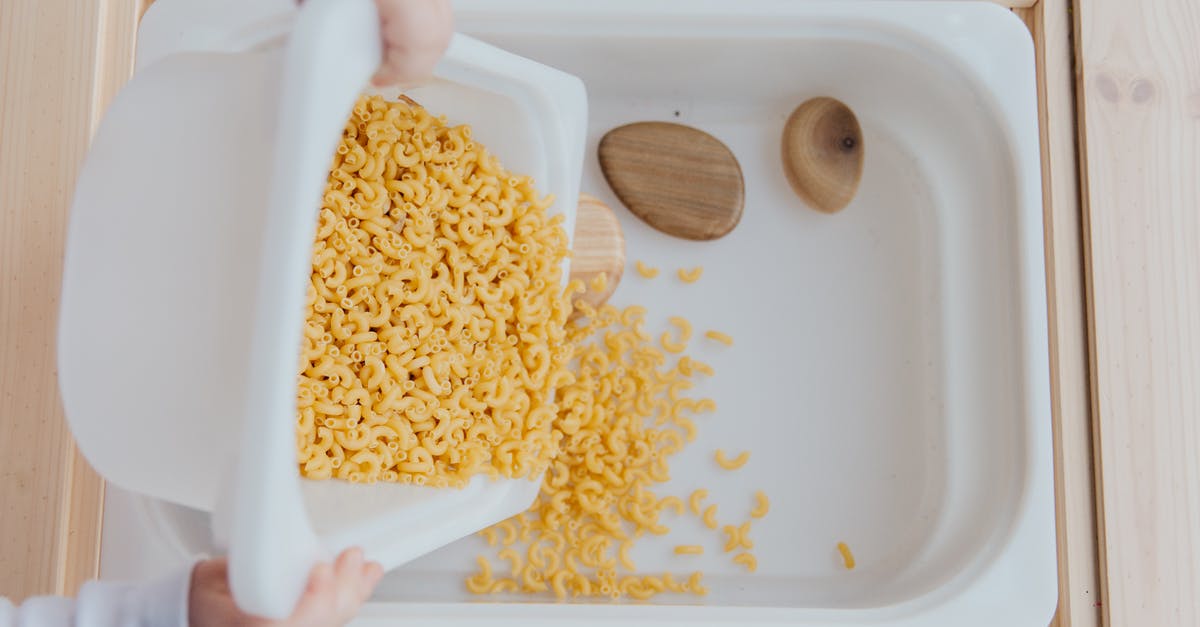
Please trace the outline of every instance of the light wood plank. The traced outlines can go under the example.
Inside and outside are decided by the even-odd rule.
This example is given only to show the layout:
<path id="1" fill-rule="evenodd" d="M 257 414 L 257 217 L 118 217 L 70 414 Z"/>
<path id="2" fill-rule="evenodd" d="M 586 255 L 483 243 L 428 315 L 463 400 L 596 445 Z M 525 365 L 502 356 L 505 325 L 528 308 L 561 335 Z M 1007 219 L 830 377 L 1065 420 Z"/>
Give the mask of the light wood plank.
<path id="1" fill-rule="evenodd" d="M 1154 2 L 1081 2 L 1077 6 L 1085 179 L 1084 192 L 1092 322 L 1092 371 L 1101 493 L 1100 521 L 1106 624 L 1118 627 L 1200 626 L 1200 177 L 1200 13 L 1200 4 L 1192 0 L 1158 0 Z"/>
<path id="2" fill-rule="evenodd" d="M 0 181 L 0 346 L 0 478 L 0 594 L 18 599 L 41 593 L 73 594 L 81 580 L 96 576 L 104 485 L 77 452 L 64 423 L 55 378 L 55 330 L 65 222 L 78 165 L 103 107 L 131 72 L 133 35 L 138 0 L 99 0 L 83 3 L 66 0 L 7 0 L 0 4 Z"/>
<path id="3" fill-rule="evenodd" d="M 1054 426 L 1060 606 L 1052 624 L 1058 627 L 1095 627 L 1100 624 L 1094 480 L 1087 344 L 1087 326 L 1082 238 L 1082 216 L 1078 193 L 1077 144 L 1071 11 L 1070 0 L 1042 0 L 1033 8 L 1015 10 L 1030 28 L 1036 45 L 1043 168 L 1043 182 Z"/>

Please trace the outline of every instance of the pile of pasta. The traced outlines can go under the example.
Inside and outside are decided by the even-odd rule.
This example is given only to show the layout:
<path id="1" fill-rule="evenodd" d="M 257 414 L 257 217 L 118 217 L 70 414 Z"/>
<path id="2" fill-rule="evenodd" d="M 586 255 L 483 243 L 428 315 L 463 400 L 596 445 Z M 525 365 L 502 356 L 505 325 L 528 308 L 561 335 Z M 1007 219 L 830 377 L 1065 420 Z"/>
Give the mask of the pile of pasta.
<path id="1" fill-rule="evenodd" d="M 478 571 L 466 580 L 467 590 L 478 594 L 522 592 L 567 597 L 648 599 L 663 593 L 707 594 L 702 571 L 641 573 L 629 553 L 639 538 L 669 534 L 667 518 L 691 512 L 715 533 L 720 528 L 716 504 L 703 505 L 707 490 L 695 490 L 686 503 L 678 496 L 659 496 L 654 488 L 670 479 L 669 458 L 696 437 L 693 415 L 716 410 L 713 400 L 688 397 L 694 376 L 714 374 L 711 366 L 683 355 L 669 364 L 669 355 L 683 353 L 691 336 L 691 325 L 682 318 L 671 318 L 679 332 L 662 334 L 657 344 L 644 327 L 645 308 L 634 306 L 620 311 L 608 304 L 597 310 L 581 300 L 575 305 L 583 315 L 569 327 L 567 341 L 575 346 L 575 381 L 560 392 L 560 413 L 555 425 L 560 450 L 549 469 L 536 503 L 527 512 L 480 532 L 495 554 L 477 557 Z M 748 519 L 739 525 L 725 525 L 725 553 L 735 553 L 730 560 L 753 572 L 757 567 L 749 535 L 751 524 Z M 757 518 L 767 514 L 767 497 L 759 491 L 748 517 Z M 703 554 L 701 545 L 679 545 L 674 552 L 682 556 Z M 576 292 L 583 287 L 575 283 L 569 289 Z"/>
<path id="2" fill-rule="evenodd" d="M 562 265 L 569 244 L 559 216 L 547 217 L 552 198 L 540 197 L 529 177 L 509 173 L 484 147 L 473 141 L 469 126 L 451 126 L 415 104 L 365 96 L 358 101 L 339 144 L 323 198 L 313 256 L 298 386 L 297 444 L 301 474 L 310 478 L 338 478 L 356 482 L 386 481 L 436 486 L 460 486 L 479 472 L 502 477 L 535 477 L 548 468 L 558 449 L 553 427 L 559 412 L 555 392 L 574 380 L 566 366 L 573 352 L 564 327 L 571 307 L 562 290 Z"/>

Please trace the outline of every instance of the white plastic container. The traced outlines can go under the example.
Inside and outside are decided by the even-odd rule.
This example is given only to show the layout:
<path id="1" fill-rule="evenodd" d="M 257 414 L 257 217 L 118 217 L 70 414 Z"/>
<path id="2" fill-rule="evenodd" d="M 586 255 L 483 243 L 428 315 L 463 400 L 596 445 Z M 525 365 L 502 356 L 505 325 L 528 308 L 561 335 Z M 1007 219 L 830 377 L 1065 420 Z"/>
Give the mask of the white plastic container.
<path id="1" fill-rule="evenodd" d="M 491 599 L 470 596 L 461 585 L 484 543 L 468 538 L 390 573 L 357 624 L 474 625 L 791 625 L 1044 627 L 1053 615 L 1056 593 L 1053 487 L 1040 179 L 1033 52 L 1027 29 L 1007 11 L 984 2 L 808 2 L 796 0 L 608 0 L 587 4 L 547 0 L 462 0 L 456 4 L 462 32 L 579 76 L 588 86 L 590 121 L 582 189 L 620 207 L 599 173 L 594 151 L 600 135 L 619 124 L 648 119 L 677 121 L 703 129 L 730 145 L 746 177 L 746 210 L 740 226 L 719 242 L 695 243 L 665 237 L 618 208 L 630 257 L 662 268 L 663 275 L 650 282 L 628 272 L 614 301 L 645 304 L 658 321 L 682 313 L 701 331 L 716 328 L 736 337 L 732 349 L 697 341 L 690 352 L 718 371 L 697 392 L 717 399 L 718 413 L 699 422 L 699 438 L 672 461 L 668 495 L 707 486 L 723 512 L 743 516 L 755 489 L 769 493 L 773 511 L 752 529 L 760 570 L 750 575 L 719 551 L 711 534 L 688 517 L 668 521 L 674 532 L 661 541 L 642 540 L 632 556 L 644 571 L 706 571 L 707 598 L 662 596 L 650 603 L 528 603 L 523 596 Z M 820 94 L 839 98 L 856 110 L 865 134 L 866 165 L 860 194 L 846 210 L 830 217 L 809 210 L 791 193 L 779 163 L 779 135 L 788 113 L 800 102 Z M 204 514 L 146 500 L 147 521 L 184 554 L 207 550 Z M 752 451 L 751 462 L 734 474 L 715 468 L 711 453 L 717 448 Z M 701 281 L 685 286 L 671 278 L 675 268 L 705 266 Z M 859 567 L 847 572 L 833 547 L 842 540 L 854 550 Z M 702 557 L 671 556 L 672 545 L 694 542 L 707 546 Z"/>
<path id="2" fill-rule="evenodd" d="M 68 235 L 59 344 L 60 379 L 67 417 L 83 453 L 104 477 L 125 489 L 212 513 L 215 544 L 229 550 L 231 586 L 243 610 L 279 618 L 290 614 L 313 564 L 348 546 L 363 546 L 368 557 L 390 568 L 519 512 L 534 501 L 538 480 L 472 481 L 464 490 L 438 490 L 406 485 L 301 480 L 295 449 L 296 367 L 317 210 L 333 153 L 355 100 L 380 62 L 379 20 L 373 0 L 310 0 L 298 11 L 293 3 L 182 3 L 163 0 L 147 14 L 137 73 L 106 114 L 79 177 Z M 437 70 L 435 82 L 407 92 L 454 123 L 465 122 L 512 170 L 531 174 L 542 190 L 558 198 L 550 213 L 561 213 L 571 234 L 581 166 L 587 101 L 580 81 L 568 75 L 458 35 Z"/>

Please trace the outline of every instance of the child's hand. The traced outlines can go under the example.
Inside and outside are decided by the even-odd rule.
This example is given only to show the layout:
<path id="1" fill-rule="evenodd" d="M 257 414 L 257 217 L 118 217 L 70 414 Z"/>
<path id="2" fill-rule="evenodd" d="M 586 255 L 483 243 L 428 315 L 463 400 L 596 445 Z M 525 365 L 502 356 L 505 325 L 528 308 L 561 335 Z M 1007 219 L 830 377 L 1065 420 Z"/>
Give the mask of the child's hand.
<path id="1" fill-rule="evenodd" d="M 311 572 L 307 588 L 291 617 L 282 621 L 273 621 L 243 614 L 234 604 L 229 587 L 226 560 L 222 558 L 200 562 L 193 570 L 188 601 L 188 618 L 190 627 L 340 627 L 354 617 L 361 606 L 369 597 L 384 573 L 378 563 L 365 563 L 361 549 L 354 548 L 344 551 L 332 566 L 326 563 L 318 564 Z"/>
<path id="2" fill-rule="evenodd" d="M 377 0 L 382 26 L 384 49 L 384 61 L 372 81 L 378 86 L 398 84 L 411 84 L 428 78 L 436 64 L 446 50 L 453 32 L 453 14 L 450 0 Z"/>

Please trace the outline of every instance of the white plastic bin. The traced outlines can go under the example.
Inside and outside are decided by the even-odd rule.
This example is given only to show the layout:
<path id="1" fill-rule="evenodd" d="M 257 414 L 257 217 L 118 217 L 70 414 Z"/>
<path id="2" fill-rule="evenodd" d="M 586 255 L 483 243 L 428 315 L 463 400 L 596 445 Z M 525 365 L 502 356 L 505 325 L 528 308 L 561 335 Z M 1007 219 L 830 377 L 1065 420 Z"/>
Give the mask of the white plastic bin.
<path id="1" fill-rule="evenodd" d="M 811 2 L 787 0 L 609 0 L 591 3 L 550 0 L 462 0 L 457 5 L 461 31 L 578 76 L 588 87 L 590 120 L 582 189 L 620 207 L 600 175 L 594 152 L 599 136 L 615 126 L 638 120 L 674 120 L 705 130 L 731 146 L 747 179 L 743 221 L 729 237 L 707 244 L 665 237 L 618 208 L 631 261 L 641 259 L 665 271 L 652 282 L 628 272 L 614 302 L 645 304 L 660 323 L 669 315 L 687 315 L 698 330 L 717 328 L 736 337 L 734 348 L 706 347 L 694 354 L 718 371 L 698 392 L 718 400 L 718 413 L 699 422 L 699 437 L 671 465 L 670 495 L 706 486 L 723 511 L 743 511 L 756 488 L 771 495 L 773 511 L 754 528 L 759 571 L 750 575 L 713 548 L 711 536 L 691 520 L 668 521 L 674 532 L 661 541 L 641 540 L 633 556 L 643 570 L 706 571 L 707 598 L 665 595 L 650 603 L 555 604 L 549 599 L 472 597 L 461 584 L 483 542 L 468 538 L 390 573 L 358 624 L 443 625 L 839 625 L 1044 627 L 1052 617 L 1056 596 L 1052 455 L 1035 72 L 1030 34 L 1009 11 L 984 2 Z M 845 211 L 831 216 L 809 210 L 790 192 L 779 159 L 780 131 L 792 108 L 812 96 L 842 99 L 857 112 L 865 134 L 866 167 L 859 195 Z M 204 550 L 204 516 L 150 502 L 151 518 L 185 551 Z M 750 463 L 738 473 L 721 472 L 710 460 L 717 447 L 753 451 Z M 704 264 L 704 278 L 694 285 L 681 285 L 666 274 Z M 833 547 L 840 540 L 852 546 L 859 566 L 847 572 Z M 705 557 L 671 556 L 673 544 L 706 543 Z"/>

